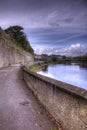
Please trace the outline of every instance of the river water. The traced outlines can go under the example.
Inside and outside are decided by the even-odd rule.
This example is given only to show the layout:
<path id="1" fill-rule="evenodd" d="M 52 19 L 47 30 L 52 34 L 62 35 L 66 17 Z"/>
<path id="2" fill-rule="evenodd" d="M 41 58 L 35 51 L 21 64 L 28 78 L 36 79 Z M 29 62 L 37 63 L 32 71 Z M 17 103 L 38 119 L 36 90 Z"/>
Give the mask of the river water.
<path id="1" fill-rule="evenodd" d="M 59 80 L 63 82 L 65 82 L 76 86 L 82 88 L 87 89 L 87 68 L 82 67 L 78 65 L 71 65 L 61 64 L 58 64 L 54 65 L 49 65 L 45 67 L 42 71 L 36 72 L 38 73 L 45 76 L 50 77 L 54 79 Z"/>

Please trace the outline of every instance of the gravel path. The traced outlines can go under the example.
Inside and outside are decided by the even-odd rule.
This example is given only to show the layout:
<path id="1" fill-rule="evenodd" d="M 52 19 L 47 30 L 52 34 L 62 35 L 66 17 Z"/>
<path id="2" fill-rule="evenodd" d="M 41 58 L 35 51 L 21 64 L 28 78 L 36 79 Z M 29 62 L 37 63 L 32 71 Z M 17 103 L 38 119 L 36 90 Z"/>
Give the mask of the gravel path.
<path id="1" fill-rule="evenodd" d="M 12 66 L 14 67 L 3 68 L 5 69 L 0 69 L 0 130 L 57 130 L 54 123 L 51 120 L 47 115 L 47 114 L 44 109 L 41 105 L 33 95 L 27 88 L 24 82 L 23 82 L 19 66 Z"/>

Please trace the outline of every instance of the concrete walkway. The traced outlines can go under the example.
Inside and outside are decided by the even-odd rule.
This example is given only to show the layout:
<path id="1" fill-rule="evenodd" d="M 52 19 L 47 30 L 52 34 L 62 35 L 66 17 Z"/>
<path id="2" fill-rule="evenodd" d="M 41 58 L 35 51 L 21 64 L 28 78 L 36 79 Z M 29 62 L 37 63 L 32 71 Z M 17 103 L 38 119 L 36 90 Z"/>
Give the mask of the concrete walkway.
<path id="1" fill-rule="evenodd" d="M 0 69 L 0 130 L 57 130 L 54 123 L 51 120 L 47 115 L 44 109 L 39 103 L 35 97 L 33 95 L 27 88 L 25 84 L 22 79 L 20 71 L 19 66 L 12 66 L 14 67 L 3 68 L 5 69 Z"/>

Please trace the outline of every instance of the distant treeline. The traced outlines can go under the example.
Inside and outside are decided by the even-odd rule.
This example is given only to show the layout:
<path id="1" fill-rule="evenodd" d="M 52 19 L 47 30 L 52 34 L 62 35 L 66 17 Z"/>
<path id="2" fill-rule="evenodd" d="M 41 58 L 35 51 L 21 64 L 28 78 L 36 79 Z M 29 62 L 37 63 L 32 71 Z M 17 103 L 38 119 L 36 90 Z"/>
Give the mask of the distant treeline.
<path id="1" fill-rule="evenodd" d="M 79 64 L 79 60 L 81 62 L 87 63 L 84 61 L 87 61 L 87 54 L 83 55 L 84 56 L 79 56 L 73 57 L 62 55 L 64 56 L 59 55 L 56 55 L 52 54 L 52 55 L 43 54 L 41 55 L 35 55 L 35 60 L 44 61 L 44 62 L 48 62 L 53 63 L 51 62 L 58 63 L 67 63 L 78 62 Z"/>
<path id="2" fill-rule="evenodd" d="M 74 60 L 87 60 L 87 54 L 85 54 L 85 55 L 73 57 Z"/>

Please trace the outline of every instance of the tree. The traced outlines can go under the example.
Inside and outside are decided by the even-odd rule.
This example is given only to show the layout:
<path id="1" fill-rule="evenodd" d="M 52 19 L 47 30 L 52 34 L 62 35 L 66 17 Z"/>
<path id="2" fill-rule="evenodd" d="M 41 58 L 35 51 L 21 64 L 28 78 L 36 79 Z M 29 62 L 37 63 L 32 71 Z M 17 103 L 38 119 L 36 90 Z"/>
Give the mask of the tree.
<path id="1" fill-rule="evenodd" d="M 65 54 L 64 56 L 63 54 L 62 59 L 65 60 L 66 58 Z"/>
<path id="2" fill-rule="evenodd" d="M 57 56 L 55 55 L 50 55 L 51 62 L 57 62 Z"/>
<path id="3" fill-rule="evenodd" d="M 29 53 L 34 54 L 34 51 L 30 45 L 29 41 L 27 40 L 26 36 L 23 31 L 24 30 L 23 27 L 19 26 L 10 26 L 9 28 L 5 29 L 5 32 L 10 35 L 11 39 L 15 41 L 14 43 L 18 46 L 22 48 L 28 52 L 31 52 Z"/>

